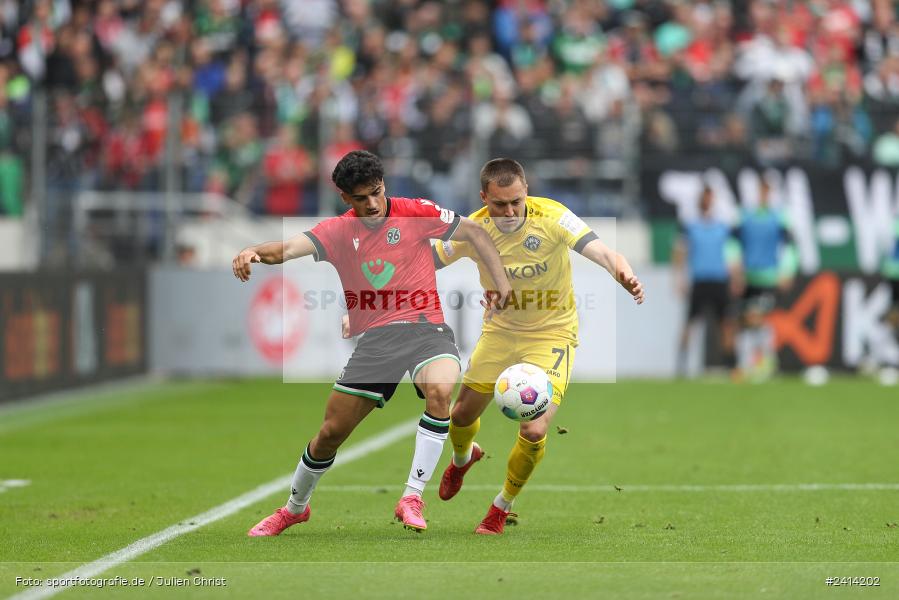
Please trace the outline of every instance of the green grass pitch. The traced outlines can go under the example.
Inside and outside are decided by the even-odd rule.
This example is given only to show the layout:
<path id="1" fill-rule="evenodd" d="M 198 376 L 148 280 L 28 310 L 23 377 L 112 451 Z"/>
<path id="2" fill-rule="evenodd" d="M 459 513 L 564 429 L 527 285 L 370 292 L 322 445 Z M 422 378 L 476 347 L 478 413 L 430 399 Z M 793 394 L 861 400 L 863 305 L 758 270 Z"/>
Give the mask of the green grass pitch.
<path id="1" fill-rule="evenodd" d="M 515 505 L 519 522 L 500 537 L 482 538 L 472 533 L 501 484 L 516 426 L 490 407 L 478 438 L 489 457 L 471 470 L 461 493 L 449 503 L 436 498 L 437 478 L 449 459 L 449 444 L 425 497 L 429 530 L 417 535 L 392 522 L 392 511 L 409 470 L 413 435 L 328 473 L 312 499 L 312 520 L 275 538 L 250 539 L 245 531 L 286 500 L 287 484 L 277 494 L 106 571 L 101 577 L 181 578 L 190 585 L 67 589 L 61 597 L 508 598 L 520 597 L 747 598 L 897 597 L 899 593 L 899 434 L 899 393 L 858 379 L 839 379 L 816 389 L 788 379 L 755 387 L 703 382 L 627 382 L 610 385 L 573 384 L 550 433 L 546 457 Z M 0 410 L 0 480 L 30 480 L 30 485 L 0 489 L 0 598 L 25 591 L 15 577 L 48 578 L 62 574 L 223 503 L 293 470 L 303 447 L 318 427 L 329 385 L 264 381 L 167 383 L 65 403 Z M 346 449 L 421 413 L 422 406 L 406 383 L 385 409 L 373 413 L 347 442 Z M 861 592 L 855 585 L 826 586 L 827 578 L 877 577 L 880 585 Z M 197 577 L 224 578 L 227 587 L 193 585 Z M 890 484 L 866 488 L 849 484 Z"/>

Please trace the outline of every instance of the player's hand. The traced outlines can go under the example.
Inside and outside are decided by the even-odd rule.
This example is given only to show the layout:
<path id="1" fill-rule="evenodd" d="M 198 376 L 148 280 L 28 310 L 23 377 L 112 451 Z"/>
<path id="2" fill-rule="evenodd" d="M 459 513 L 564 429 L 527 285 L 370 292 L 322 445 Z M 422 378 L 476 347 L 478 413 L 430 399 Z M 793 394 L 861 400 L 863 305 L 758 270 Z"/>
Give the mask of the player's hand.
<path id="1" fill-rule="evenodd" d="M 489 322 L 496 311 L 496 298 L 498 297 L 498 293 L 493 290 L 485 290 L 483 297 L 480 301 L 481 306 L 485 309 L 484 320 Z"/>
<path id="2" fill-rule="evenodd" d="M 245 282 L 249 280 L 251 272 L 251 263 L 261 263 L 261 257 L 253 250 L 249 248 L 242 251 L 236 256 L 232 262 L 233 274 L 239 279 Z"/>
<path id="3" fill-rule="evenodd" d="M 618 267 L 618 280 L 621 286 L 629 293 L 630 293 L 637 303 L 638 304 L 643 304 L 645 297 L 644 290 L 642 284 L 633 272 L 629 267 Z"/>
<path id="4" fill-rule="evenodd" d="M 342 335 L 343 339 L 350 339 L 350 329 L 349 318 L 347 314 L 342 315 Z"/>
<path id="5" fill-rule="evenodd" d="M 486 312 L 484 317 L 485 321 L 490 321 L 495 313 L 504 308 L 512 292 L 511 286 L 506 285 L 500 290 L 488 290 L 484 292 L 484 296 L 480 303 Z"/>

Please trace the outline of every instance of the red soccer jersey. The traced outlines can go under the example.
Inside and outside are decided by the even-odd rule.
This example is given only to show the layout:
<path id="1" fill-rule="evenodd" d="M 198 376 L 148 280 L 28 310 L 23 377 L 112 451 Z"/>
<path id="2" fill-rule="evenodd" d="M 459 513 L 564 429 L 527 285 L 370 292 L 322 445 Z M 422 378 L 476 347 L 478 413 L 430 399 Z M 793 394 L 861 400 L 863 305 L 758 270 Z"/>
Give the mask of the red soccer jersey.
<path id="1" fill-rule="evenodd" d="M 371 328 L 402 321 L 417 322 L 423 318 L 436 325 L 445 321 L 436 288 L 436 279 L 430 240 L 434 238 L 448 240 L 458 227 L 460 218 L 451 211 L 441 208 L 431 201 L 422 199 L 387 198 L 387 217 L 375 228 L 369 228 L 350 210 L 339 216 L 322 221 L 306 234 L 315 246 L 315 261 L 326 260 L 336 268 L 342 284 L 348 310 L 351 335 L 357 335 Z"/>

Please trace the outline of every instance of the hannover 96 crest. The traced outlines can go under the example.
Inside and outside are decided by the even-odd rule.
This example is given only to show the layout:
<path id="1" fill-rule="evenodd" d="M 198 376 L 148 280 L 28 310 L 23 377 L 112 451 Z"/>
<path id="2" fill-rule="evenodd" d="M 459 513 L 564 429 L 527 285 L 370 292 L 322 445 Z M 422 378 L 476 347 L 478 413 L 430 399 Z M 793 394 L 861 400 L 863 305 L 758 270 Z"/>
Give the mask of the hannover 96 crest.
<path id="1" fill-rule="evenodd" d="M 393 245 L 397 244 L 400 240 L 401 236 L 400 229 L 396 227 L 391 227 L 387 232 L 387 242 L 389 245 Z"/>
<path id="2" fill-rule="evenodd" d="M 541 243 L 541 239 L 534 235 L 528 235 L 523 244 L 526 249 L 533 251 L 537 250 Z"/>

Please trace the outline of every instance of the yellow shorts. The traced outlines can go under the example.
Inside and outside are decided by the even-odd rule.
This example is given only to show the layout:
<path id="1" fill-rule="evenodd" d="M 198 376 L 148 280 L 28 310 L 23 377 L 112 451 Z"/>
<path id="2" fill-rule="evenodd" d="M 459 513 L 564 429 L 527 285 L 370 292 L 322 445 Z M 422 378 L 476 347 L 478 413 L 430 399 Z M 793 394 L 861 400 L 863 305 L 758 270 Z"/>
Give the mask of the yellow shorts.
<path id="1" fill-rule="evenodd" d="M 498 333 L 488 332 L 481 335 L 472 354 L 466 371 L 463 377 L 463 384 L 480 393 L 493 393 L 495 382 L 502 371 L 509 366 L 522 362 L 529 363 L 544 369 L 553 385 L 553 395 L 552 402 L 559 405 L 565 393 L 573 366 L 576 344 L 569 339 L 540 334 L 517 334 L 513 336 L 503 332 Z"/>

